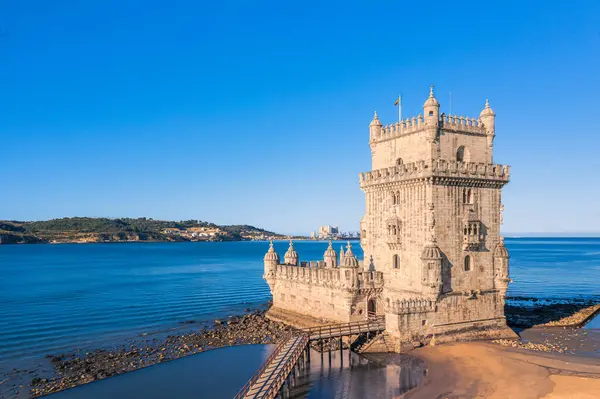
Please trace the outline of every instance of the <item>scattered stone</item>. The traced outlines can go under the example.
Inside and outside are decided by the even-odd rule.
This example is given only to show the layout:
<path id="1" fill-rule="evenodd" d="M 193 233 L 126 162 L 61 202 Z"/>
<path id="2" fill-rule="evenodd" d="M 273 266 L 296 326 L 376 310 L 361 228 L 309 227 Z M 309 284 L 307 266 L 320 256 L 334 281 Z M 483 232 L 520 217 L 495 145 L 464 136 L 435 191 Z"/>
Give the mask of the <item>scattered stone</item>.
<path id="1" fill-rule="evenodd" d="M 550 352 L 565 353 L 568 349 L 568 347 L 562 347 L 559 345 L 554 344 L 536 343 L 520 340 L 497 339 L 499 340 L 494 340 L 491 342 L 498 344 L 509 347 L 524 349 L 543 352 Z"/>
<path id="2" fill-rule="evenodd" d="M 292 329 L 280 323 L 269 320 L 265 316 L 265 311 L 255 311 L 241 317 L 235 316 L 230 318 L 227 323 L 217 319 L 214 327 L 210 329 L 205 327 L 199 331 L 167 336 L 163 341 L 154 339 L 121 347 L 115 350 L 98 350 L 82 354 L 77 352 L 67 355 L 47 356 L 54 367 L 54 377 L 47 379 L 35 378 L 31 381 L 30 396 L 34 398 L 56 392 L 76 386 L 138 369 L 144 367 L 212 349 L 233 345 L 279 343 Z"/>

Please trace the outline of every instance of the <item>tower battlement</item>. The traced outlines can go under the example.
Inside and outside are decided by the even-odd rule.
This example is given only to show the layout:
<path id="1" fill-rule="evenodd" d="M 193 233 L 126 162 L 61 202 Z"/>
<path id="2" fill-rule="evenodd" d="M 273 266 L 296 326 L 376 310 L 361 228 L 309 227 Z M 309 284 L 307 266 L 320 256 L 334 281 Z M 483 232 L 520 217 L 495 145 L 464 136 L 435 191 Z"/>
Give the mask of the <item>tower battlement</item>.
<path id="1" fill-rule="evenodd" d="M 483 179 L 488 181 L 488 183 L 498 183 L 502 185 L 508 183 L 510 172 L 510 167 L 506 165 L 491 164 L 487 164 L 480 162 L 468 162 L 450 161 L 442 159 L 436 159 L 428 161 L 420 161 L 393 166 L 359 174 L 359 181 L 361 189 L 368 186 L 389 183 L 410 181 L 414 179 L 433 178 L 433 177 L 442 178 Z"/>
<path id="2" fill-rule="evenodd" d="M 391 140 L 406 135 L 422 133 L 426 133 L 427 129 L 434 128 L 438 128 L 449 130 L 456 132 L 481 135 L 486 137 L 487 131 L 481 119 L 472 118 L 454 115 L 448 115 L 442 114 L 437 121 L 425 121 L 420 113 L 418 117 L 414 117 L 395 123 L 387 125 L 383 125 L 380 129 L 376 129 L 372 135 L 370 141 L 371 144 Z"/>

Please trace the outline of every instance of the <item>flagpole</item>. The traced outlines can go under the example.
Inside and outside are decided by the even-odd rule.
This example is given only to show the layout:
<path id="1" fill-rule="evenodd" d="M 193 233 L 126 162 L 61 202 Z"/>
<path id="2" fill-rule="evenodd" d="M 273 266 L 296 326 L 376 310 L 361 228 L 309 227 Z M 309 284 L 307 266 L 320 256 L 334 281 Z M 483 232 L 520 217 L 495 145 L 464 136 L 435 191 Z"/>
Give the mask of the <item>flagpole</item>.
<path id="1" fill-rule="evenodd" d="M 400 93 L 399 98 L 399 114 L 398 118 L 399 118 L 398 122 L 400 123 L 402 120 L 402 98 Z"/>

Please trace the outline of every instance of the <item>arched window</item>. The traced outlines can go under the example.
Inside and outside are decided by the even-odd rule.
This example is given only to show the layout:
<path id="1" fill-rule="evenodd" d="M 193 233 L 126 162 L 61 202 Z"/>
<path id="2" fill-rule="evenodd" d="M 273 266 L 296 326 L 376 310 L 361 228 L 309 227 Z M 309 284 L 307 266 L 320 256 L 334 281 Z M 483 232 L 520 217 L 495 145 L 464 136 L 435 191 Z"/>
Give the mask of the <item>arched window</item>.
<path id="1" fill-rule="evenodd" d="M 466 255 L 464 259 L 464 270 L 466 271 L 470 271 L 471 269 L 471 259 L 470 255 Z"/>
<path id="2" fill-rule="evenodd" d="M 468 202 L 469 204 L 473 204 L 473 193 L 471 189 L 469 189 L 468 192 Z"/>
<path id="3" fill-rule="evenodd" d="M 392 203 L 393 205 L 397 204 L 397 197 L 395 193 L 393 191 L 392 194 Z"/>
<path id="4" fill-rule="evenodd" d="M 397 158 L 396 163 L 396 165 L 402 165 L 403 163 L 403 162 L 402 158 Z"/>
<path id="5" fill-rule="evenodd" d="M 393 258 L 393 268 L 395 269 L 399 269 L 400 263 L 399 257 L 398 255 L 394 255 Z"/>
<path id="6" fill-rule="evenodd" d="M 459 162 L 468 162 L 470 161 L 469 152 L 464 146 L 460 146 L 457 150 L 456 155 L 456 160 Z"/>
<path id="7" fill-rule="evenodd" d="M 465 189 L 463 189 L 462 197 L 463 201 L 462 199 L 463 204 L 466 204 L 467 202 L 467 190 Z"/>

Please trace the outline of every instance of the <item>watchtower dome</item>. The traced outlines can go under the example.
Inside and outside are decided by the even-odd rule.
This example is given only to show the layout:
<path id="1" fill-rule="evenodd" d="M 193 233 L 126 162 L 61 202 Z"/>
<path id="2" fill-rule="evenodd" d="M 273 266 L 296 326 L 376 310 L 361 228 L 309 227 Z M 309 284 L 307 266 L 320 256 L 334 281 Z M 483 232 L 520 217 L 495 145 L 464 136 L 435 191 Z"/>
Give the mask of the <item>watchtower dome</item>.
<path id="1" fill-rule="evenodd" d="M 437 99 L 435 98 L 433 90 L 434 85 L 430 86 L 430 91 L 429 96 L 425 102 L 423 106 L 425 123 L 431 125 L 437 125 L 439 118 L 439 113 L 440 105 Z"/>

